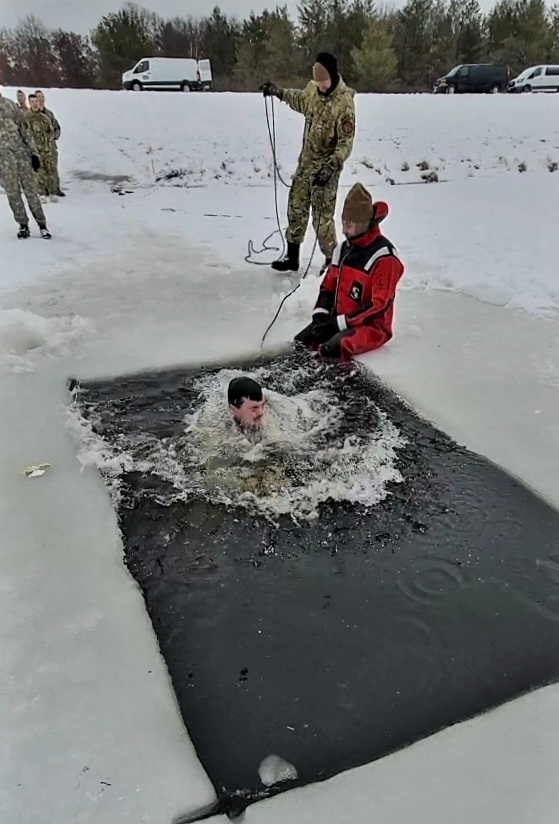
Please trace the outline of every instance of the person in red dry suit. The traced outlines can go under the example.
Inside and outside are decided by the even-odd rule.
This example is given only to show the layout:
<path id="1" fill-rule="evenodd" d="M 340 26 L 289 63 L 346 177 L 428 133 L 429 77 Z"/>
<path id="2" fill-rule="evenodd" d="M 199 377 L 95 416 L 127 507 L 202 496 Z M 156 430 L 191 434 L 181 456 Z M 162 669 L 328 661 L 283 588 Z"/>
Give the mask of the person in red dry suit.
<path id="1" fill-rule="evenodd" d="M 394 305 L 397 285 L 404 271 L 404 267 L 391 243 L 381 232 L 379 224 L 388 216 L 389 208 L 386 202 L 373 202 L 371 194 L 359 183 L 352 187 L 345 200 L 342 215 L 343 230 L 346 240 L 335 249 L 331 262 L 322 281 L 310 324 L 295 337 L 295 341 L 325 357 L 346 361 L 357 355 L 379 348 L 392 338 Z"/>

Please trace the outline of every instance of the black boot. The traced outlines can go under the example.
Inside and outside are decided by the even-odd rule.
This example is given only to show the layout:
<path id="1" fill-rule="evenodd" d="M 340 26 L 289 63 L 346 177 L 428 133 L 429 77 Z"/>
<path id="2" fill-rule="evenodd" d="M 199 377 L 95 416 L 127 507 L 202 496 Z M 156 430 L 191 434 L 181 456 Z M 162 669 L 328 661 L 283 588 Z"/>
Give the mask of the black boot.
<path id="1" fill-rule="evenodd" d="M 300 245 L 289 242 L 287 244 L 287 255 L 283 258 L 272 263 L 272 268 L 277 271 L 282 272 L 292 271 L 296 273 L 299 269 L 300 261 L 299 255 L 300 251 Z"/>
<path id="2" fill-rule="evenodd" d="M 39 228 L 41 236 L 44 239 L 49 239 L 53 238 L 45 223 L 41 223 L 40 225 L 39 223 Z"/>
<path id="3" fill-rule="evenodd" d="M 26 239 L 30 237 L 30 233 L 29 226 L 26 224 L 20 224 L 20 227 L 17 235 L 18 239 Z"/>

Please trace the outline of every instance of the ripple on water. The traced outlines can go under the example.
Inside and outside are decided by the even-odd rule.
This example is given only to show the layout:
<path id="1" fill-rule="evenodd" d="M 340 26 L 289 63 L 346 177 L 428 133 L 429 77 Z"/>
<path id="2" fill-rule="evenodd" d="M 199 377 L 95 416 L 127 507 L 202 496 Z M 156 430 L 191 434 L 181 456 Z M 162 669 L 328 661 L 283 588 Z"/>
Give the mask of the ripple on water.
<path id="1" fill-rule="evenodd" d="M 430 606 L 455 593 L 467 584 L 467 574 L 461 562 L 441 558 L 429 557 L 416 559 L 411 566 L 401 572 L 398 579 L 398 586 L 405 596 L 416 603 Z"/>

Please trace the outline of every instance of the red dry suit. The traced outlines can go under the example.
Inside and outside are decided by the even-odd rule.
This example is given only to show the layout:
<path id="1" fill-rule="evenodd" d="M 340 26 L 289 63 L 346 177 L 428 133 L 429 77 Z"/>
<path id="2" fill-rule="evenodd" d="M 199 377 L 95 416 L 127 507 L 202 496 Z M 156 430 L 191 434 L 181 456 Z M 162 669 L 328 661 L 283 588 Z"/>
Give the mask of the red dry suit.
<path id="1" fill-rule="evenodd" d="M 397 285 L 404 272 L 404 267 L 390 241 L 382 235 L 378 224 L 388 216 L 389 208 L 385 202 L 376 202 L 374 224 L 363 236 L 345 241 L 335 249 L 331 262 L 323 279 L 313 314 L 313 320 L 320 320 L 324 314 L 336 319 L 338 332 L 325 346 L 326 350 L 339 347 L 342 360 L 348 360 L 354 356 L 379 348 L 392 338 L 394 306 Z"/>

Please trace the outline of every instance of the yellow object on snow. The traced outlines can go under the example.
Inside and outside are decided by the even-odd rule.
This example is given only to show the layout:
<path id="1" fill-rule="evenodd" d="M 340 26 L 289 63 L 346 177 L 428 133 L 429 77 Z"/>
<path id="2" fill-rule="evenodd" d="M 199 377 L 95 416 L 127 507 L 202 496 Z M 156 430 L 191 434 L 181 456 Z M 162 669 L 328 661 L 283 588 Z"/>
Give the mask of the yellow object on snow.
<path id="1" fill-rule="evenodd" d="M 44 464 L 40 464 L 27 467 L 22 473 L 28 478 L 32 478 L 41 476 L 45 473 L 47 469 L 51 467 L 51 464 L 47 463 L 42 463 Z"/>

